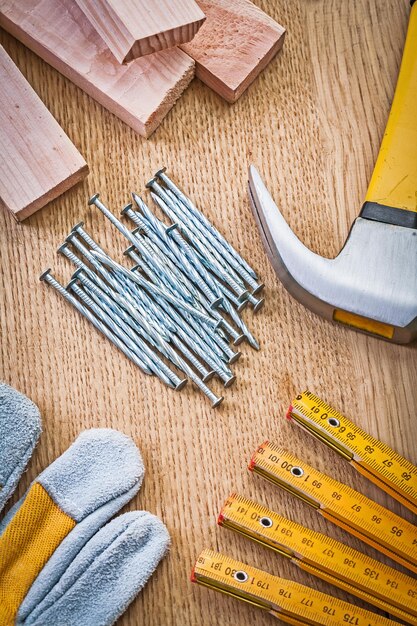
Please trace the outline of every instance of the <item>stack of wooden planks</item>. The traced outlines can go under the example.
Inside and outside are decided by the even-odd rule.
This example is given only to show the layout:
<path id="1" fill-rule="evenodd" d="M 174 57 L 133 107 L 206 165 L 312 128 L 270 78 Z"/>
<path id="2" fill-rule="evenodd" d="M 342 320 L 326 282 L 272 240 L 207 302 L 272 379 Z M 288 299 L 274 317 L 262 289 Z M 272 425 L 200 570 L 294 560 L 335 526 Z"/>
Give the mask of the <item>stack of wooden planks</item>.
<path id="1" fill-rule="evenodd" d="M 76 0 L 78 5 L 110 49 L 119 62 L 124 62 L 190 41 L 196 34 L 205 19 L 205 15 L 198 5 L 194 0 L 158 0 L 158 2 L 125 0 Z"/>
<path id="2" fill-rule="evenodd" d="M 195 73 L 205 83 L 229 102 L 235 102 L 283 45 L 285 29 L 248 0 L 160 0 L 156 3 L 150 0 L 0 0 L 0 25 L 145 138 L 150 136 L 189 84 Z M 9 189 L 11 173 L 0 163 L 1 198 L 18 219 L 24 219 L 86 173 L 86 163 L 74 158 L 76 150 L 60 128 L 67 147 L 63 163 L 78 171 L 56 171 L 58 180 L 43 180 L 41 172 L 32 171 L 45 185 L 33 185 L 33 197 L 22 195 L 20 206 L 11 200 Z M 2 134 L 8 148 L 14 143 L 16 153 L 26 154 L 19 147 L 19 134 L 8 130 L 10 124 Z M 4 93 L 0 106 L 6 106 Z M 31 136 L 29 132 L 26 136 L 30 144 Z"/>

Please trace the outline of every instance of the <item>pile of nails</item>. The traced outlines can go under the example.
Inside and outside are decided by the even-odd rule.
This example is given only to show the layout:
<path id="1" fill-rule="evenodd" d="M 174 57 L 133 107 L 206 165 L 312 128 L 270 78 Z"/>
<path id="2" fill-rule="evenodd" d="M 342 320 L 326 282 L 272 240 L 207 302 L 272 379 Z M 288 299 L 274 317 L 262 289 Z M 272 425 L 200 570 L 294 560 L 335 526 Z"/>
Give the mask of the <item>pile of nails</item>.
<path id="1" fill-rule="evenodd" d="M 214 376 L 218 376 L 226 388 L 234 383 L 235 377 L 230 367 L 242 354 L 231 347 L 246 341 L 257 351 L 260 346 L 241 318 L 240 311 L 250 303 L 256 313 L 264 303 L 256 296 L 263 288 L 255 272 L 173 182 L 162 168 L 147 185 L 156 205 L 169 220 L 169 225 L 158 218 L 137 194 L 132 194 L 135 205 L 129 204 L 121 213 L 136 225 L 132 231 L 101 202 L 97 193 L 88 202 L 98 208 L 131 244 L 124 253 L 136 265 L 128 268 L 114 261 L 84 229 L 82 223 L 76 225 L 58 251 L 67 257 L 77 268 L 66 288 L 54 278 L 49 268 L 39 278 L 54 288 L 145 373 L 158 376 L 167 385 L 178 390 L 183 388 L 189 377 L 216 407 L 223 401 L 205 384 Z"/>

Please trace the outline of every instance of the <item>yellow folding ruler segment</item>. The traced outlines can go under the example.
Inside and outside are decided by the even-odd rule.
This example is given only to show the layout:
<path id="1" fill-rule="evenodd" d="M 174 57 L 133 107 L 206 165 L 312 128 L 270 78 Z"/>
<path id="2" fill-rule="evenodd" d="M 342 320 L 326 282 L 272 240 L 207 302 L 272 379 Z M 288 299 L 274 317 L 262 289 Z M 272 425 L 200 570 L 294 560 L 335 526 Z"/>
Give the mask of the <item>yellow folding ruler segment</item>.
<path id="1" fill-rule="evenodd" d="M 326 518 L 380 551 L 417 574 L 417 528 L 399 516 L 346 485 L 337 481 L 315 469 L 285 450 L 269 442 L 264 442 L 253 455 L 248 468 L 283 488 L 312 506 Z"/>
<path id="2" fill-rule="evenodd" d="M 260 504 L 233 493 L 227 500 L 219 516 L 218 523 L 222 526 L 233 530 L 275 551 L 306 571 L 362 599 L 408 623 L 417 626 L 417 580 L 398 571 L 338 541 L 291 521 Z"/>
<path id="3" fill-rule="evenodd" d="M 348 419 L 309 391 L 306 391 L 296 397 L 288 411 L 287 417 L 340 454 L 344 458 L 350 462 L 357 470 L 412 511 L 417 514 L 417 467 L 390 448 L 361 429 Z"/>
<path id="4" fill-rule="evenodd" d="M 285 622 L 293 625 L 334 626 L 348 625 L 357 626 L 391 626 L 399 623 L 386 618 L 295 582 L 277 577 L 210 550 L 204 550 L 198 558 L 191 576 L 192 581 L 235 597 L 264 610 Z"/>

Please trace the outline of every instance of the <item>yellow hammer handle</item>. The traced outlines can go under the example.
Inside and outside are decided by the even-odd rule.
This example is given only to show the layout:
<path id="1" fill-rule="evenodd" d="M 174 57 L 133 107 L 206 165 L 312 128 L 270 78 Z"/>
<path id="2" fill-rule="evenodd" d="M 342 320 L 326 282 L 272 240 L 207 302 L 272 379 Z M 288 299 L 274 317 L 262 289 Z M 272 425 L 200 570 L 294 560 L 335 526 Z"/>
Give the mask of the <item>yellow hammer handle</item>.
<path id="1" fill-rule="evenodd" d="M 409 25 L 398 80 L 390 113 L 373 174 L 369 186 L 365 201 L 408 211 L 417 212 L 417 1 L 415 1 L 411 9 Z"/>

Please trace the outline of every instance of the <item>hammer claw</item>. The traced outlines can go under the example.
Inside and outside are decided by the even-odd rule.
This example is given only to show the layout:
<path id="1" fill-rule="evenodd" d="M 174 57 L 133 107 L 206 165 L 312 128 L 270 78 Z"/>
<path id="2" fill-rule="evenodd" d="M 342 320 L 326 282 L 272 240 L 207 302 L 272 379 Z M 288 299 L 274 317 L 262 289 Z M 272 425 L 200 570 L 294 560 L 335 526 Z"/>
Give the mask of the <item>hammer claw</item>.
<path id="1" fill-rule="evenodd" d="M 291 295 L 316 313 L 330 320 L 336 320 L 359 330 L 400 343 L 408 343 L 417 337 L 417 230 L 370 220 L 359 217 L 355 221 L 345 244 L 338 256 L 333 259 L 324 258 L 311 251 L 298 239 L 285 220 L 269 193 L 256 169 L 252 165 L 249 172 L 249 194 L 252 207 L 270 260 L 279 278 Z"/>

